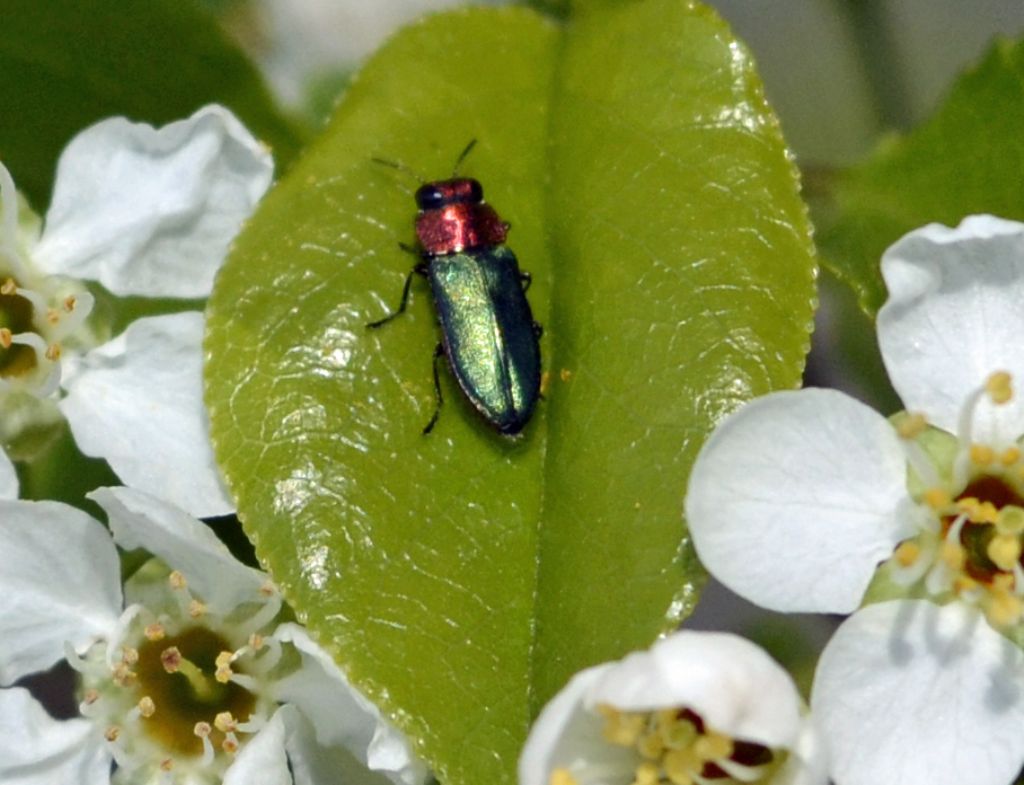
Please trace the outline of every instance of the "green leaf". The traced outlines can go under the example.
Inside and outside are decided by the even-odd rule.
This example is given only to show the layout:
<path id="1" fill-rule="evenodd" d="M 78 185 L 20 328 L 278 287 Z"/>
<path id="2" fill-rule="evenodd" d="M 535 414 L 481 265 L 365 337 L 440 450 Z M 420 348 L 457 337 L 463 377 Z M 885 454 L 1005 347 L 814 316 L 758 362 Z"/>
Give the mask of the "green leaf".
<path id="1" fill-rule="evenodd" d="M 257 72 L 242 53 L 224 37 L 212 19 L 187 0 L 149 0 L 143 3 L 125 3 L 118 0 L 5 0 L 0 14 L 0 92 L 4 122 L 0 126 L 0 159 L 12 172 L 19 188 L 38 206 L 47 204 L 58 155 L 70 138 L 90 124 L 108 116 L 125 115 L 134 120 L 162 124 L 186 117 L 205 103 L 218 102 L 234 110 L 253 133 L 273 147 L 279 171 L 297 152 L 299 139 L 295 128 L 277 112 Z"/>
<path id="2" fill-rule="evenodd" d="M 825 262 L 858 293 L 863 309 L 873 315 L 887 296 L 878 265 L 883 251 L 905 233 L 933 221 L 955 226 L 968 214 L 989 213 L 1012 219 L 1024 219 L 1024 187 L 1020 172 L 1024 148 L 1024 43 L 997 42 L 977 67 L 960 77 L 935 115 L 907 136 L 888 138 L 867 161 L 840 176 L 835 185 L 834 202 L 816 215 L 819 245 Z"/>
<path id="3" fill-rule="evenodd" d="M 297 610 L 352 677 L 413 738 L 443 783 L 509 783 L 529 725 L 541 705 L 578 669 L 642 647 L 689 612 L 703 579 L 680 516 L 689 466 L 712 425 L 751 396 L 798 383 L 810 327 L 815 267 L 804 208 L 797 195 L 795 174 L 746 52 L 710 10 L 670 0 L 652 0 L 581 12 L 563 26 L 524 8 L 473 9 L 431 17 L 397 35 L 361 72 L 326 132 L 261 205 L 221 275 L 209 307 L 207 394 L 218 456 L 258 553 Z M 434 407 L 430 356 L 438 337 L 427 287 L 417 278 L 407 313 L 377 331 L 364 326 L 394 309 L 413 260 L 396 246 L 412 240 L 414 175 L 371 161 L 388 158 L 431 179 L 447 177 L 459 152 L 471 138 L 479 141 L 462 168 L 483 183 L 488 200 L 512 226 L 508 243 L 534 279 L 528 297 L 546 330 L 540 345 L 550 384 L 524 437 L 514 441 L 496 434 L 471 410 L 447 372 L 441 373 L 445 404 L 433 433 L 421 435 Z"/>

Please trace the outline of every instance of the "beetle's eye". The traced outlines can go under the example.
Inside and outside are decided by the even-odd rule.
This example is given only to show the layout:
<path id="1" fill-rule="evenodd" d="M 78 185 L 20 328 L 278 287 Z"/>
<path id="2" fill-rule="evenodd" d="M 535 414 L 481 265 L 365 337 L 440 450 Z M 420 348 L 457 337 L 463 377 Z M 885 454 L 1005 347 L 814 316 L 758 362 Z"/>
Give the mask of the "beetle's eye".
<path id="1" fill-rule="evenodd" d="M 483 201 L 483 190 L 481 185 L 476 179 L 469 179 L 469 202 L 476 203 Z"/>
<path id="2" fill-rule="evenodd" d="M 420 187 L 415 194 L 415 200 L 420 210 L 436 209 L 444 205 L 445 196 L 441 189 L 435 185 L 429 183 Z"/>

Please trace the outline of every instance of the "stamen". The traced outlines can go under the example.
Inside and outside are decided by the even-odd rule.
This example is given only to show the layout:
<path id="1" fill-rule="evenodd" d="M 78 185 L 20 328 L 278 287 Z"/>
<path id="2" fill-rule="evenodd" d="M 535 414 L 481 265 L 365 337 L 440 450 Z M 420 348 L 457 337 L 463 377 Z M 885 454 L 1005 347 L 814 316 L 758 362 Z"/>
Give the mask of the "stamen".
<path id="1" fill-rule="evenodd" d="M 1018 563 L 1022 552 L 1020 539 L 1016 536 L 1001 534 L 997 534 L 989 543 L 986 549 L 987 555 L 998 568 L 1007 572 L 1012 571 L 1014 564 Z"/>
<path id="2" fill-rule="evenodd" d="M 912 566 L 920 558 L 921 552 L 920 546 L 915 542 L 911 540 L 906 540 L 897 547 L 894 553 L 894 557 L 897 563 L 904 568 Z"/>
<path id="3" fill-rule="evenodd" d="M 161 652 L 160 659 L 166 672 L 170 674 L 177 673 L 184 675 L 199 699 L 205 701 L 213 700 L 216 695 L 216 686 L 212 684 L 199 667 L 183 656 L 177 647 L 170 647 Z"/>
<path id="4" fill-rule="evenodd" d="M 903 439 L 901 443 L 905 457 L 909 466 L 925 486 L 931 488 L 941 487 L 942 483 L 933 465 L 921 447 L 919 443 L 913 440 Z"/>
<path id="5" fill-rule="evenodd" d="M 1012 378 L 1010 373 L 1003 371 L 992 373 L 985 382 L 985 389 L 993 403 L 1000 405 L 1006 404 L 1013 398 Z"/>
<path id="6" fill-rule="evenodd" d="M 554 768 L 549 777 L 548 785 L 579 785 L 577 780 L 567 768 L 561 767 Z"/>
<path id="7" fill-rule="evenodd" d="M 213 762 L 215 755 L 215 751 L 209 737 L 212 730 L 210 724 L 204 721 L 196 723 L 193 730 L 194 734 L 202 740 L 203 748 L 203 753 L 201 761 L 201 765 L 208 766 Z"/>
<path id="8" fill-rule="evenodd" d="M 936 512 L 942 512 L 952 505 L 953 501 L 949 493 L 944 489 L 940 487 L 932 486 L 923 493 L 922 499 L 926 505 Z"/>
<path id="9" fill-rule="evenodd" d="M 141 717 L 146 718 L 152 717 L 155 712 L 156 708 L 155 704 L 151 697 L 147 696 L 143 696 L 139 701 L 137 705 L 138 710 Z"/>
<path id="10" fill-rule="evenodd" d="M 993 449 L 987 445 L 979 444 L 972 444 L 969 449 L 970 460 L 977 466 L 982 467 L 986 467 L 992 463 L 995 459 L 995 454 Z"/>
<path id="11" fill-rule="evenodd" d="M 1020 449 L 1014 446 L 1012 446 L 1005 449 L 1000 456 L 1000 461 L 1004 467 L 1010 467 L 1019 461 L 1021 457 L 1021 453 Z"/>
<path id="12" fill-rule="evenodd" d="M 912 413 L 908 412 L 900 421 L 896 427 L 897 433 L 900 438 L 906 440 L 912 440 L 918 436 L 926 430 L 928 424 L 924 415 L 920 413 Z"/>

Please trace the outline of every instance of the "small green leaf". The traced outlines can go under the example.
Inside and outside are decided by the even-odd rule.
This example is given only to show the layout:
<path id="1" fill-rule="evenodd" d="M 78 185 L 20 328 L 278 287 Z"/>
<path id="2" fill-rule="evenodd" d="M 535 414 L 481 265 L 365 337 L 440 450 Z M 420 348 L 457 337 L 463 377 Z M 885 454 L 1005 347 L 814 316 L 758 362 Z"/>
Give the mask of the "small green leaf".
<path id="1" fill-rule="evenodd" d="M 273 147 L 279 170 L 298 150 L 298 133 L 276 110 L 257 72 L 242 53 L 224 37 L 212 19 L 187 0 L 148 0 L 143 3 L 125 3 L 118 0 L 5 0 L 0 11 L 0 93 L 4 120 L 0 127 L 0 159 L 12 172 L 19 187 L 38 207 L 47 205 L 57 157 L 70 138 L 85 127 L 108 116 L 124 115 L 134 120 L 162 124 L 186 117 L 205 103 L 218 102 L 234 110 L 253 133 Z"/>
<path id="2" fill-rule="evenodd" d="M 326 132 L 263 202 L 222 273 L 209 307 L 207 394 L 218 455 L 256 549 L 288 598 L 357 684 L 409 733 L 444 784 L 509 783 L 530 723 L 541 705 L 578 669 L 642 647 L 689 612 L 702 580 L 680 516 L 689 466 L 713 423 L 752 396 L 798 383 L 811 322 L 815 265 L 805 210 L 797 195 L 795 174 L 747 54 L 713 13 L 696 4 L 653 0 L 589 8 L 561 25 L 525 8 L 473 9 L 431 17 L 395 36 L 358 76 Z M 529 300 L 546 330 L 540 345 L 550 384 L 523 438 L 512 441 L 493 432 L 467 405 L 447 371 L 441 374 L 445 405 L 431 435 L 420 433 L 434 409 L 430 355 L 438 338 L 427 286 L 417 278 L 407 313 L 376 331 L 365 327 L 394 309 L 413 260 L 397 244 L 412 241 L 414 174 L 372 161 L 385 158 L 432 179 L 448 177 L 458 153 L 473 138 L 479 142 L 461 169 L 482 181 L 488 201 L 512 226 L 508 243 L 533 278 Z"/>
<path id="3" fill-rule="evenodd" d="M 960 77 L 935 115 L 907 136 L 887 138 L 867 161 L 839 177 L 835 189 L 835 203 L 818 215 L 818 240 L 825 262 L 857 292 L 865 311 L 873 316 L 887 295 L 878 265 L 883 251 L 905 233 L 933 221 L 955 226 L 968 214 L 989 213 L 1012 219 L 1024 219 L 1024 180 L 1020 174 L 1024 145 L 1024 42 L 997 42 L 977 67 Z"/>

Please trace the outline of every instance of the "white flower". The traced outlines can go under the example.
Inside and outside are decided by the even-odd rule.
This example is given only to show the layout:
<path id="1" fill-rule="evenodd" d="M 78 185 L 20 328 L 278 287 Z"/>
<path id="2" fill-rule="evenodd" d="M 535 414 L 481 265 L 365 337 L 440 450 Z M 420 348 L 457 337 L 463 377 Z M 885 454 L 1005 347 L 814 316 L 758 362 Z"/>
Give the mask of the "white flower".
<path id="1" fill-rule="evenodd" d="M 1024 761 L 1024 667 L 1021 650 L 1010 641 L 1024 639 L 1024 571 L 1021 560 L 1024 531 L 1024 398 L 1013 391 L 1024 375 L 1024 224 L 976 215 L 954 229 L 931 224 L 906 236 L 887 251 L 881 262 L 890 297 L 878 316 L 879 343 L 890 376 L 908 411 L 891 421 L 839 392 L 813 389 L 778 393 L 753 401 L 719 425 L 703 449 L 691 474 L 685 509 L 699 556 L 717 578 L 749 600 L 774 610 L 851 613 L 867 599 L 881 602 L 855 612 L 826 647 L 816 675 L 812 706 L 832 749 L 833 776 L 841 785 L 898 782 L 908 785 L 1002 785 L 1014 778 Z"/>
<path id="2" fill-rule="evenodd" d="M 59 404 L 83 453 L 105 458 L 125 484 L 162 495 L 196 515 L 213 516 L 233 510 L 213 462 L 201 394 L 202 316 L 198 311 L 137 319 L 122 335 L 103 345 L 87 318 L 95 302 L 84 281 L 96 281 L 116 296 L 201 299 L 209 294 L 215 274 L 234 236 L 271 182 L 273 164 L 269 153 L 226 108 L 210 105 L 185 120 L 158 129 L 113 117 L 78 133 L 60 156 L 52 201 L 41 232 L 21 207 L 9 172 L 0 164 L 0 394 L 31 394 L 44 399 L 63 388 L 65 395 Z"/>
<path id="3" fill-rule="evenodd" d="M 327 654 L 296 624 L 282 620 L 282 599 L 265 574 L 236 562 L 208 527 L 169 504 L 128 488 L 107 488 L 91 494 L 107 513 L 114 541 L 100 524 L 81 511 L 54 502 L 0 501 L 0 584 L 7 599 L 0 620 L 0 681 L 4 686 L 66 658 L 81 675 L 81 717 L 62 722 L 51 719 L 22 687 L 0 689 L 0 781 L 24 785 L 138 783 L 197 785 L 204 783 L 292 783 L 307 785 L 326 781 L 343 767 L 375 770 L 399 785 L 419 785 L 426 773 L 404 739 L 363 696 L 353 690 Z M 115 542 L 124 549 L 144 548 L 155 555 L 122 586 Z"/>
<path id="4" fill-rule="evenodd" d="M 619 662 L 603 664 L 580 672 L 544 708 L 531 731 L 519 761 L 519 785 L 722 785 L 760 782 L 766 785 L 823 785 L 826 780 L 821 750 L 791 678 L 757 646 L 732 634 L 682 631 L 656 642 L 648 651 L 634 653 Z"/>

